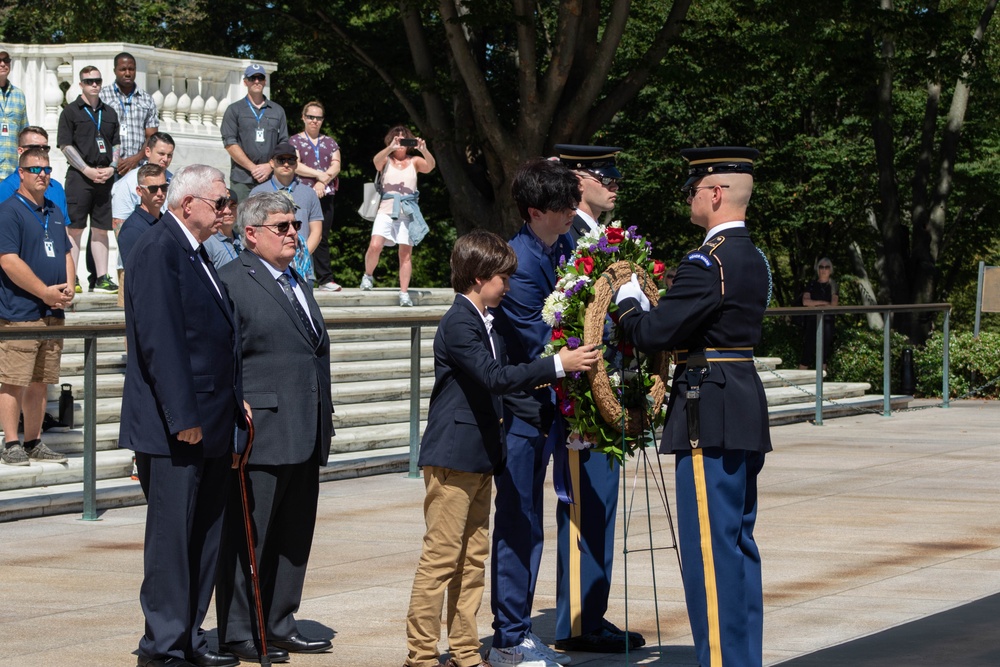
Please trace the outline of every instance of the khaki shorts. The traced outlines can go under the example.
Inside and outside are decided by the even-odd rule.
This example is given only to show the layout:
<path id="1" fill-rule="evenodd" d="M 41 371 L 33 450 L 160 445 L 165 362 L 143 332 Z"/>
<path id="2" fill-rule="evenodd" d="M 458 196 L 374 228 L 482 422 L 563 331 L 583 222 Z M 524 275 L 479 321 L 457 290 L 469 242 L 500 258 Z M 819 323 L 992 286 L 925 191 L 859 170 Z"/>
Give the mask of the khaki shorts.
<path id="1" fill-rule="evenodd" d="M 63 339 L 43 339 L 41 340 L 0 340 L 0 383 L 24 387 L 37 382 L 52 384 L 58 383 L 63 345 Z M 11 322 L 0 318 L 0 333 L 20 327 L 37 326 L 64 326 L 64 318 L 47 317 L 39 320 L 24 322 Z"/>

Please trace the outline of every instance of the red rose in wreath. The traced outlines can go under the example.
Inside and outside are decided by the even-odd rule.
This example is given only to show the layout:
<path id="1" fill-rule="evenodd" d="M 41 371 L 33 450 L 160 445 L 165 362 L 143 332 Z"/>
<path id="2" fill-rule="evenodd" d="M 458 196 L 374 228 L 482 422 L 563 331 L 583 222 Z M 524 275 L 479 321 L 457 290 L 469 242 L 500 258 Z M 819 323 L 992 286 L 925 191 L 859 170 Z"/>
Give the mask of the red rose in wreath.
<path id="1" fill-rule="evenodd" d="M 578 271 L 582 271 L 585 275 L 589 275 L 592 273 L 594 266 L 594 261 L 592 257 L 581 257 L 575 261 L 575 267 Z"/>
<path id="2" fill-rule="evenodd" d="M 624 239 L 624 232 L 621 228 L 611 227 L 606 230 L 605 235 L 607 239 L 608 243 L 615 244 L 621 243 Z"/>
<path id="3" fill-rule="evenodd" d="M 656 279 L 662 279 L 665 272 L 666 266 L 662 261 L 658 260 L 654 260 L 653 274 Z"/>
<path id="4" fill-rule="evenodd" d="M 564 336 L 562 329 L 552 329 L 551 341 L 555 341 L 563 338 Z"/>

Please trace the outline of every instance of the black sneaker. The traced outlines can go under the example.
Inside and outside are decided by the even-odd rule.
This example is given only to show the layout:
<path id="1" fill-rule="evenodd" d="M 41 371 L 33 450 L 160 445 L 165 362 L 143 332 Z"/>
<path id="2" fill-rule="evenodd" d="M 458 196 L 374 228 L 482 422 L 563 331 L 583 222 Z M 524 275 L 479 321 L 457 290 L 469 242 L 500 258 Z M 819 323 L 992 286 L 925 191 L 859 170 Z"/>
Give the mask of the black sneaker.
<path id="1" fill-rule="evenodd" d="M 118 290 L 118 285 L 114 283 L 109 274 L 96 279 L 94 286 L 91 291 L 99 293 L 113 294 L 117 294 Z"/>
<path id="2" fill-rule="evenodd" d="M 54 452 L 43 443 L 39 442 L 38 444 L 32 447 L 23 449 L 29 460 L 40 462 L 64 463 L 68 460 L 64 455 Z"/>
<path id="3" fill-rule="evenodd" d="M 20 442 L 5 447 L 0 455 L 0 462 L 7 465 L 16 466 L 26 466 L 30 465 L 29 458 Z"/>

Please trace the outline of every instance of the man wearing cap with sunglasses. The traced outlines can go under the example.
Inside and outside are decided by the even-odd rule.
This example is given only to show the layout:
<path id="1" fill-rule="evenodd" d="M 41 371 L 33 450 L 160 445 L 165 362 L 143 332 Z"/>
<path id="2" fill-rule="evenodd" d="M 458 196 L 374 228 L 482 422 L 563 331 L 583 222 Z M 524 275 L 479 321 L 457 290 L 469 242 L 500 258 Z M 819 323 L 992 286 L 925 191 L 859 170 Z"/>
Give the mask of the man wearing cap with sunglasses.
<path id="1" fill-rule="evenodd" d="M 18 139 L 20 131 L 28 125 L 25 96 L 21 90 L 10 82 L 8 78 L 11 70 L 11 58 L 8 52 L 0 49 L 0 179 L 4 179 L 18 170 Z"/>
<path id="2" fill-rule="evenodd" d="M 21 326 L 60 326 L 64 324 L 64 310 L 74 299 L 73 285 L 69 280 L 75 271 L 62 213 L 45 195 L 51 173 L 48 154 L 40 148 L 30 148 L 19 157 L 21 184 L 17 192 L 0 205 L 0 330 L 11 330 Z M 47 396 L 47 384 L 58 383 L 63 340 L 58 339 L 0 341 L 0 424 L 4 432 L 4 446 L 0 459 L 6 465 L 27 466 L 31 461 L 60 463 L 66 461 L 65 457 L 52 451 L 40 440 Z M 24 411 L 24 444 L 18 438 L 18 420 Z"/>
<path id="3" fill-rule="evenodd" d="M 266 74 L 262 66 L 255 63 L 245 67 L 243 82 L 248 92 L 247 96 L 231 104 L 226 109 L 220 129 L 224 145 L 231 158 L 230 186 L 239 201 L 245 200 L 255 185 L 267 181 L 272 172 L 270 160 L 275 147 L 289 139 L 285 110 L 265 96 Z"/>
<path id="4" fill-rule="evenodd" d="M 744 220 L 753 187 L 753 163 L 759 151 L 744 147 L 715 147 L 683 150 L 681 154 L 689 163 L 689 178 L 682 189 L 691 208 L 691 221 L 706 230 L 704 245 L 681 260 L 673 286 L 652 311 L 635 278 L 616 293 L 621 331 L 644 353 L 673 350 L 677 362 L 660 452 L 674 453 L 679 537 L 686 602 L 699 665 L 706 667 L 733 665 L 750 667 L 762 665 L 763 609 L 760 554 L 753 535 L 757 509 L 757 479 L 771 446 L 766 396 L 754 364 L 754 346 L 760 342 L 763 318 L 771 296 L 771 272 L 765 256 L 752 242 Z"/>
<path id="5" fill-rule="evenodd" d="M 117 112 L 101 100 L 99 95 L 103 84 L 101 73 L 96 67 L 88 66 L 80 71 L 81 95 L 62 110 L 58 125 L 57 145 L 70 162 L 65 181 L 68 207 L 70 214 L 69 233 L 73 247 L 74 263 L 78 263 L 83 233 L 89 217 L 91 230 L 89 240 L 94 262 L 91 291 L 115 294 L 119 288 L 108 273 L 109 249 L 109 232 L 112 228 L 111 191 L 119 156 L 119 122 Z"/>

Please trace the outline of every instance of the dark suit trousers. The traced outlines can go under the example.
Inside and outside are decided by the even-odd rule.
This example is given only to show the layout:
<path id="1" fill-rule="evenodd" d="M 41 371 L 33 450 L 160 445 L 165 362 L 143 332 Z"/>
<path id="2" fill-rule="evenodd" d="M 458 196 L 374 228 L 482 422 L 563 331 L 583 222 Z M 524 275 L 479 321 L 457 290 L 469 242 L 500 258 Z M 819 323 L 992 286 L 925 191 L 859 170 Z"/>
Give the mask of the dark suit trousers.
<path id="1" fill-rule="evenodd" d="M 313 456 L 305 463 L 267 466 L 248 465 L 249 487 L 248 499 L 251 505 L 263 609 L 268 639 L 287 639 L 298 631 L 294 615 L 300 604 L 316 519 L 319 465 Z M 248 601 L 250 576 L 239 484 L 234 470 L 226 513 L 226 521 L 216 594 L 219 643 L 237 642 L 255 638 L 256 616 L 252 614 Z"/>
<path id="2" fill-rule="evenodd" d="M 173 446 L 173 456 L 156 456 L 136 451 L 136 461 L 140 482 L 147 501 L 147 509 L 144 552 L 144 577 L 140 592 L 140 600 L 145 618 L 145 634 L 139 645 L 139 655 L 151 658 L 200 656 L 209 649 L 201 625 L 205 617 L 215 581 L 231 456 L 208 458 L 187 455 L 183 448 L 192 446 L 181 443 Z"/>

